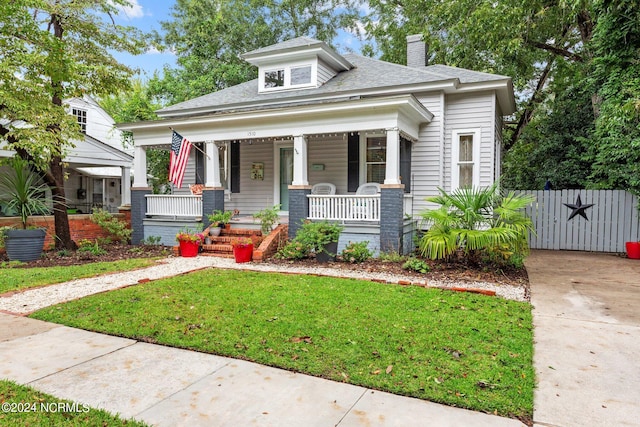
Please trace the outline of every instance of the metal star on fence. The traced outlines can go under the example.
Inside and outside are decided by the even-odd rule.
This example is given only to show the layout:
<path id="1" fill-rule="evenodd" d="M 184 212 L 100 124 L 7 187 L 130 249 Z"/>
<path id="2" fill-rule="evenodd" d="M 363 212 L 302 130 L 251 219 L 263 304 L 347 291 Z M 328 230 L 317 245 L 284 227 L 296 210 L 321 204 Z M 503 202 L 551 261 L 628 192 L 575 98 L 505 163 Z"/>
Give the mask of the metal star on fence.
<path id="1" fill-rule="evenodd" d="M 587 204 L 583 205 L 581 199 L 580 195 L 578 194 L 575 204 L 562 203 L 566 206 L 572 210 L 572 211 L 568 219 L 568 221 L 572 219 L 577 215 L 579 215 L 588 220 L 585 210 L 595 205 L 593 204 Z"/>

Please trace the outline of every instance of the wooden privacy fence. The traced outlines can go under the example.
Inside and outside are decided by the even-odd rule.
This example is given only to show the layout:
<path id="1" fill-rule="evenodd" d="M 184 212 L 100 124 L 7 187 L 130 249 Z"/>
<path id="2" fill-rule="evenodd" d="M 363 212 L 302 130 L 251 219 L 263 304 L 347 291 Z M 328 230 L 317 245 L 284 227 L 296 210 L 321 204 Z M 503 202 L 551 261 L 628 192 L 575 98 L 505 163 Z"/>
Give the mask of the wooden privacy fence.
<path id="1" fill-rule="evenodd" d="M 535 249 L 570 250 L 605 252 L 625 252 L 625 241 L 640 241 L 640 222 L 638 208 L 639 198 L 623 190 L 540 190 L 538 191 L 517 191 L 521 194 L 530 194 L 537 200 L 525 210 L 527 214 L 532 220 L 537 234 L 530 236 L 530 248 Z M 586 220 L 582 215 L 586 215 Z"/>

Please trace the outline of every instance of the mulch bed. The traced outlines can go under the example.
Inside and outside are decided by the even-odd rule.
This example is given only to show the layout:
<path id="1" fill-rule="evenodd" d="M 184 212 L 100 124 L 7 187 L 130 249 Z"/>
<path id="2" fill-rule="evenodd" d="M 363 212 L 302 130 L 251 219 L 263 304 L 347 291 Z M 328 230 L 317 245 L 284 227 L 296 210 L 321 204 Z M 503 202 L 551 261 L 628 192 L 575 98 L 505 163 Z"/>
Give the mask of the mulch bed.
<path id="1" fill-rule="evenodd" d="M 308 259 L 293 261 L 271 258 L 266 261 L 273 264 L 315 267 L 323 265 L 329 267 L 371 273 L 386 273 L 413 277 L 419 280 L 434 280 L 464 282 L 483 281 L 528 288 L 528 278 L 526 270 L 512 268 L 500 269 L 490 265 L 471 265 L 460 262 L 447 263 L 428 260 L 424 260 L 430 267 L 430 271 L 425 274 L 403 269 L 403 262 L 382 261 L 377 259 L 355 264 L 338 261 L 320 265 L 315 259 Z M 112 244 L 101 247 L 107 251 L 101 255 L 94 255 L 88 252 L 76 251 L 46 251 L 40 260 L 20 264 L 15 266 L 23 268 L 78 265 L 96 262 L 104 262 L 135 258 L 158 257 L 165 257 L 172 254 L 171 248 L 154 245 L 130 245 Z M 7 254 L 1 253 L 0 262 L 8 262 Z"/>

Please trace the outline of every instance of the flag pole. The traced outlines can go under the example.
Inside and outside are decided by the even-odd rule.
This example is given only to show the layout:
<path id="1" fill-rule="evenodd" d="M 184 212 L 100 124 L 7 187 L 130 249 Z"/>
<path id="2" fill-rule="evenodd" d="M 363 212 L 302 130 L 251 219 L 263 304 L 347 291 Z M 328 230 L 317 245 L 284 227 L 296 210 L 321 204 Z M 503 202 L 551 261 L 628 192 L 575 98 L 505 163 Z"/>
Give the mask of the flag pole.
<path id="1" fill-rule="evenodd" d="M 211 159 L 211 157 L 205 152 L 194 144 L 192 142 L 192 147 L 196 149 L 196 150 L 200 152 L 208 158 Z M 169 127 L 170 130 L 175 131 L 172 127 Z"/>

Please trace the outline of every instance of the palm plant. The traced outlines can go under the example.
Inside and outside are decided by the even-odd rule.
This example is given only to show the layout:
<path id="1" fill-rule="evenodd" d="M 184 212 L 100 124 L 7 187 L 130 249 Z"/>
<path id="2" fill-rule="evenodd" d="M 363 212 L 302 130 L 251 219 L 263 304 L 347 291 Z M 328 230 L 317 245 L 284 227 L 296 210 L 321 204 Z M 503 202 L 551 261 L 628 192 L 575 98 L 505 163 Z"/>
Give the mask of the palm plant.
<path id="1" fill-rule="evenodd" d="M 428 198 L 428 201 L 438 204 L 439 208 L 425 211 L 421 215 L 429 228 L 419 242 L 420 255 L 435 259 L 448 259 L 460 250 L 467 256 L 475 260 L 479 251 L 497 248 L 507 248 L 501 252 L 525 254 L 528 249 L 527 237 L 533 226 L 531 220 L 521 210 L 533 201 L 533 197 L 518 195 L 512 192 L 504 196 L 500 194 L 497 183 L 487 188 L 459 188 L 448 194 L 439 188 L 440 195 Z"/>
<path id="2" fill-rule="evenodd" d="M 6 163 L 11 169 L 8 173 L 0 175 L 0 199 L 5 205 L 7 209 L 16 212 L 20 219 L 22 229 L 26 229 L 28 217 L 32 215 L 37 215 L 48 214 L 50 210 L 45 197 L 47 186 L 43 184 L 40 177 L 31 170 L 27 161 L 16 156 L 12 158 Z"/>

